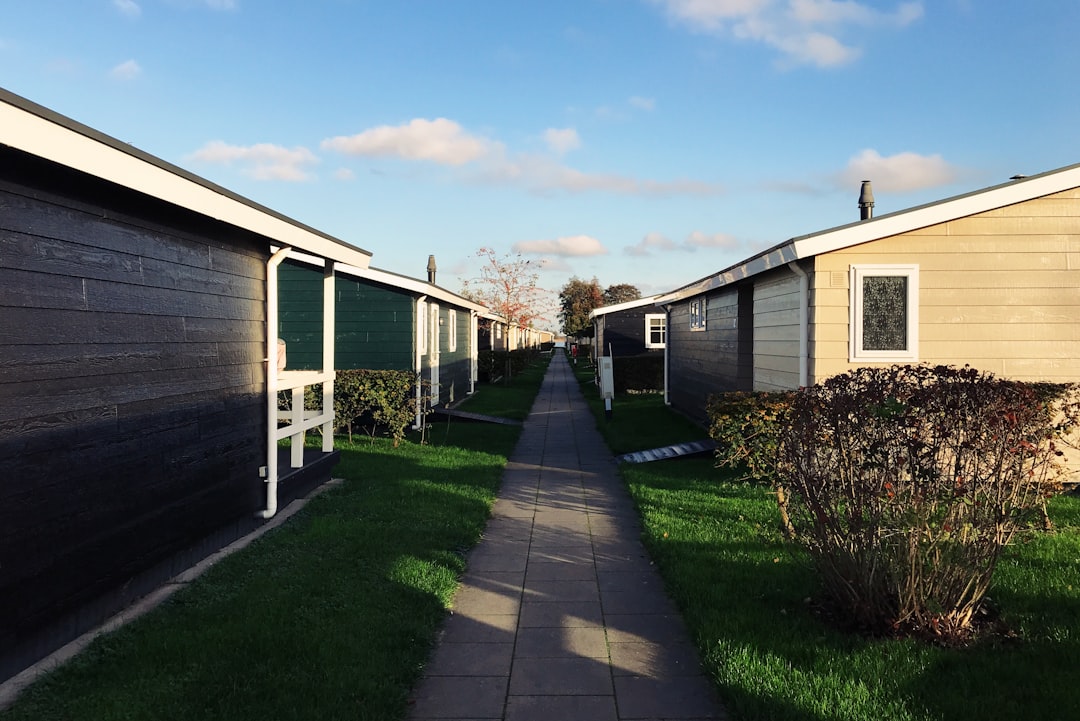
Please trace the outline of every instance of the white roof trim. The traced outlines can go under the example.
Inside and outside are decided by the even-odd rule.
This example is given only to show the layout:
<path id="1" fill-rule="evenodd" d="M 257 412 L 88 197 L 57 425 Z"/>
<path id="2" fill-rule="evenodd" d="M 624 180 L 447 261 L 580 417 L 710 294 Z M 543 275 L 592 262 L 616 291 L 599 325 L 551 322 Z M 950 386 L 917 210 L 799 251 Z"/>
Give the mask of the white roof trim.
<path id="1" fill-rule="evenodd" d="M 654 295 L 631 301 L 626 301 L 622 303 L 599 307 L 590 311 L 590 318 L 631 309 L 647 305 L 655 305 L 657 300 L 660 296 Z"/>
<path id="2" fill-rule="evenodd" d="M 791 262 L 934 225 L 1050 195 L 1080 186 L 1080 163 L 1041 174 L 866 220 L 792 239 L 719 272 L 657 298 L 656 303 L 662 305 L 690 298 L 766 271 L 784 266 Z"/>
<path id="3" fill-rule="evenodd" d="M 333 265 L 335 272 L 368 280 L 420 295 L 440 300 L 458 307 L 476 311 L 482 316 L 488 311 L 486 307 L 425 281 L 370 267 L 362 268 L 343 263 L 337 262 Z M 325 267 L 325 260 L 317 256 L 291 249 L 288 258 L 318 267 Z"/>
<path id="4" fill-rule="evenodd" d="M 280 245 L 299 248 L 311 253 L 363 267 L 367 266 L 372 253 L 346 243 L 254 203 L 168 163 L 8 92 L 0 88 L 0 143 L 261 235 Z"/>

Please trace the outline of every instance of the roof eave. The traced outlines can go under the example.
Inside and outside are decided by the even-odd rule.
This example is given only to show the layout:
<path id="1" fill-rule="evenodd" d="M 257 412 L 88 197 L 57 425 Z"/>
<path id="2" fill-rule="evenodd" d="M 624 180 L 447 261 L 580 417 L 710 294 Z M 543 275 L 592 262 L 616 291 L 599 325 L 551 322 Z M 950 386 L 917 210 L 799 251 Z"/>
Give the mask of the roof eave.
<path id="1" fill-rule="evenodd" d="M 365 268 L 371 259 L 371 253 L 291 219 L 129 145 L 0 88 L 0 143 L 192 211 L 261 235 L 278 245 L 294 247 L 324 257 Z"/>

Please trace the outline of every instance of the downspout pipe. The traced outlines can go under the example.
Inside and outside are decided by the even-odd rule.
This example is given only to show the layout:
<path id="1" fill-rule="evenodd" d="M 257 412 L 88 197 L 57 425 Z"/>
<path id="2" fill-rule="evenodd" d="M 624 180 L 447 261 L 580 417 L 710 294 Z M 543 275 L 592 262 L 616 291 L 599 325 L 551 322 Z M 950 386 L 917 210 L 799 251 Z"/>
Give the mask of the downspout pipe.
<path id="1" fill-rule="evenodd" d="M 423 374 L 423 358 L 422 349 L 428 335 L 425 323 L 428 318 L 426 303 L 427 296 L 423 295 L 417 298 L 415 306 L 416 314 L 415 362 L 416 382 L 416 414 L 413 427 L 414 430 L 422 427 L 423 419 L 422 396 Z"/>
<path id="2" fill-rule="evenodd" d="M 671 315 L 671 304 L 662 306 L 665 312 L 665 333 L 664 356 L 663 378 L 664 390 L 664 402 L 666 406 L 671 406 L 669 383 L 670 374 L 669 370 L 670 362 L 670 346 L 672 335 L 670 331 L 671 327 L 670 319 Z"/>
<path id="3" fill-rule="evenodd" d="M 804 388 L 809 385 L 808 363 L 809 349 L 809 278 L 807 274 L 799 265 L 796 260 L 787 265 L 799 278 L 800 283 L 799 300 L 799 387 Z"/>
<path id="4" fill-rule="evenodd" d="M 266 508 L 256 513 L 257 518 L 268 519 L 276 514 L 278 507 L 278 459 L 276 435 L 277 419 L 278 371 L 277 365 L 278 307 L 278 267 L 292 249 L 285 247 L 276 251 L 267 261 L 266 284 L 267 307 L 266 312 L 266 376 L 267 398 L 266 435 Z"/>

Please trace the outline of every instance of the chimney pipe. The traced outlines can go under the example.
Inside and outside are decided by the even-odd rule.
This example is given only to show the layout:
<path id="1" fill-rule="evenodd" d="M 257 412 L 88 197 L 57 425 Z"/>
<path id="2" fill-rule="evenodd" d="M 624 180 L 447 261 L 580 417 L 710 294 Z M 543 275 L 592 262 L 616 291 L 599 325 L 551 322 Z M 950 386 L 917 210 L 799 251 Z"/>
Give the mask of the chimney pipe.
<path id="1" fill-rule="evenodd" d="M 429 255 L 427 266 L 427 279 L 429 284 L 435 284 L 437 267 L 434 255 Z"/>
<path id="2" fill-rule="evenodd" d="M 863 179 L 858 204 L 860 211 L 860 220 L 867 220 L 873 217 L 874 198 L 871 185 L 871 181 Z"/>

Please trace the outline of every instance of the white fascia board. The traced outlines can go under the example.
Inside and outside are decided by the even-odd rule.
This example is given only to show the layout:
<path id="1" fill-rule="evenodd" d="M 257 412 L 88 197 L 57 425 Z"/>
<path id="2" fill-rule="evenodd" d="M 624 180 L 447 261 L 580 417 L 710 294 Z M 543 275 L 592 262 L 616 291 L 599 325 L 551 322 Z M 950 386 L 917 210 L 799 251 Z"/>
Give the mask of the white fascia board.
<path id="1" fill-rule="evenodd" d="M 1075 188 L 1080 186 L 1080 164 L 1078 164 L 966 194 L 810 235 L 792 240 L 798 258 L 806 258 L 989 211 Z"/>
<path id="2" fill-rule="evenodd" d="M 598 316 L 635 308 L 647 305 L 655 305 L 658 297 L 656 295 L 612 305 L 599 307 L 590 311 L 590 317 L 594 318 Z"/>
<path id="3" fill-rule="evenodd" d="M 486 307 L 469 300 L 431 283 L 370 267 L 362 268 L 339 262 L 335 264 L 335 271 L 376 282 L 440 300 L 448 304 L 458 307 L 479 312 L 486 311 Z"/>
<path id="4" fill-rule="evenodd" d="M 657 298 L 656 305 L 665 305 L 687 299 L 795 261 L 961 218 L 1080 187 L 1080 163 L 936 202 L 792 239 L 732 267 Z"/>
<path id="5" fill-rule="evenodd" d="M 0 143 L 212 218 L 264 236 L 277 245 L 295 247 L 314 254 L 364 267 L 370 262 L 371 253 L 308 227 L 267 209 L 112 138 L 53 113 L 0 89 Z"/>

